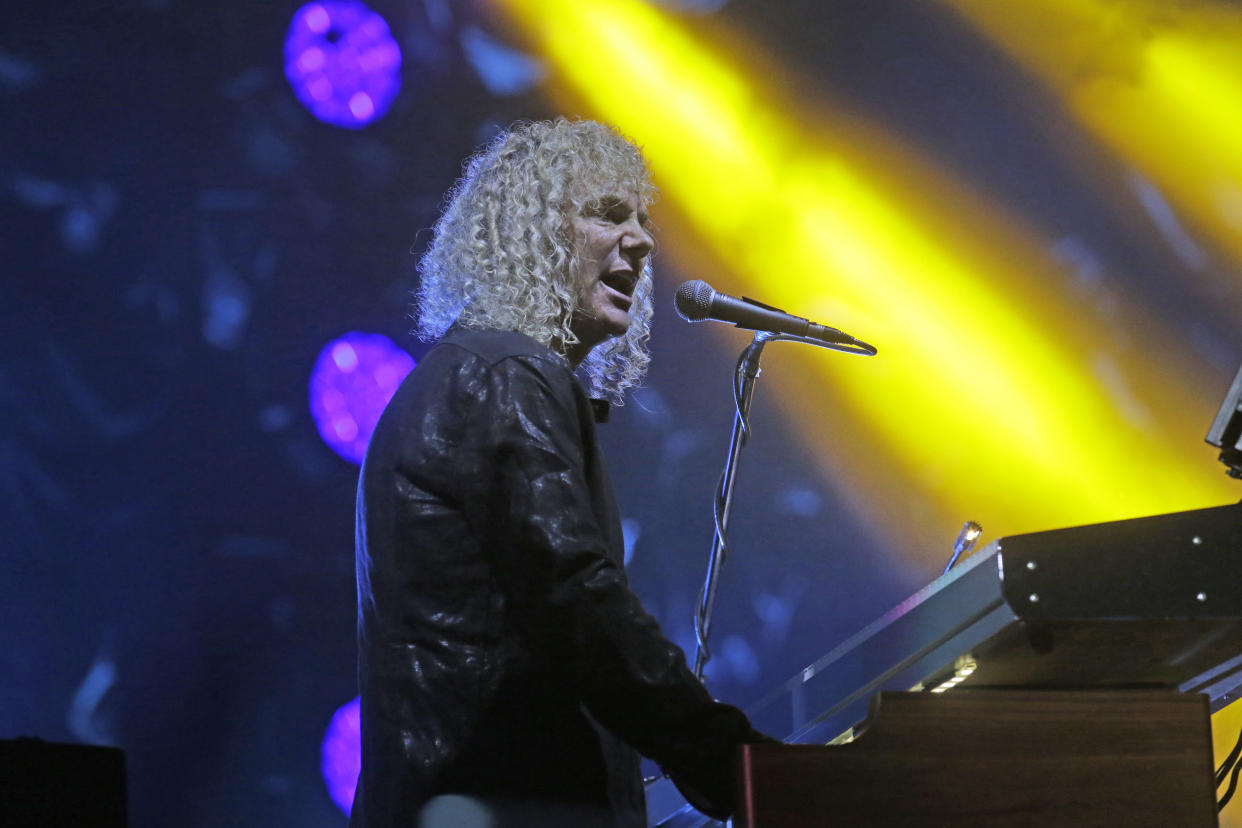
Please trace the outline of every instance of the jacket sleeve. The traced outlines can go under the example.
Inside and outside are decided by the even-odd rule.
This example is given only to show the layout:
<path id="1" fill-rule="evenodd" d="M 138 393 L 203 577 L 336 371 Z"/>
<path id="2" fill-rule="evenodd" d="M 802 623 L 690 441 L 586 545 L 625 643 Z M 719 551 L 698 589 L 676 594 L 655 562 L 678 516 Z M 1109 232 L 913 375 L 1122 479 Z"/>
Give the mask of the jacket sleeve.
<path id="1" fill-rule="evenodd" d="M 579 690 L 587 707 L 601 723 L 662 766 L 695 807 L 721 819 L 733 811 L 734 759 L 740 743 L 764 740 L 737 708 L 716 702 L 688 668 L 683 651 L 665 637 L 629 587 L 624 570 L 608 556 L 607 542 L 591 506 L 573 377 L 565 367 L 512 357 L 493 367 L 486 381 L 478 385 L 477 427 L 487 435 L 484 450 L 494 458 L 494 473 L 476 505 L 475 520 L 486 524 L 493 537 L 494 563 L 513 618 L 541 646 L 549 647 Z"/>

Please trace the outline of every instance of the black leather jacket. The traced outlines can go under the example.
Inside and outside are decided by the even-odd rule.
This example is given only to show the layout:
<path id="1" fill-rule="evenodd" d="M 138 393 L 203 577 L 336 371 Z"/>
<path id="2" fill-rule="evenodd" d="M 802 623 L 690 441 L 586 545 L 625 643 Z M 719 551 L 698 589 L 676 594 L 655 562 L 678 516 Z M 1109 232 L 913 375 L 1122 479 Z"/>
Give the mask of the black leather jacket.
<path id="1" fill-rule="evenodd" d="M 664 637 L 627 584 L 618 511 L 596 442 L 594 409 L 563 358 L 519 333 L 454 329 L 430 351 L 394 396 L 373 434 L 359 483 L 356 548 L 362 713 L 362 770 L 350 825 L 370 828 L 409 827 L 423 802 L 438 794 L 453 793 L 568 805 L 578 810 L 573 825 L 644 826 L 646 821 L 637 750 L 661 763 L 696 806 L 719 817 L 732 811 L 732 764 L 738 743 L 758 739 L 740 710 L 715 702 L 687 668 L 683 652 Z"/>

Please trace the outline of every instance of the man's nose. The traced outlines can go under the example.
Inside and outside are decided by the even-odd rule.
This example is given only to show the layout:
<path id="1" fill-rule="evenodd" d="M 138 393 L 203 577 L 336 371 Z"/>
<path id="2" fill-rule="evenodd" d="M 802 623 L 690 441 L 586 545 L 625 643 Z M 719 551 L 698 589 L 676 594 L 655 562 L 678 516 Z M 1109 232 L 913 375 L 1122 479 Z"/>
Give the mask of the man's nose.
<path id="1" fill-rule="evenodd" d="M 635 219 L 631 217 L 622 238 L 622 250 L 638 259 L 646 257 L 653 249 L 655 245 L 654 239 L 650 232 Z"/>

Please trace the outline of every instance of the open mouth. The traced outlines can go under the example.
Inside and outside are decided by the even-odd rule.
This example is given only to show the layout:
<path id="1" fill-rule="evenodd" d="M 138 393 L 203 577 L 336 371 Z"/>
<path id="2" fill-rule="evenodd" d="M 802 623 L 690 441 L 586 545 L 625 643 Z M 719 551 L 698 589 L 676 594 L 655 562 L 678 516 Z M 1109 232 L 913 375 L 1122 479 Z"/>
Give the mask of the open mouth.
<path id="1" fill-rule="evenodd" d="M 632 271 L 628 270 L 619 270 L 604 274 L 601 280 L 604 284 L 615 291 L 624 295 L 630 298 L 636 284 L 637 278 L 636 274 Z"/>

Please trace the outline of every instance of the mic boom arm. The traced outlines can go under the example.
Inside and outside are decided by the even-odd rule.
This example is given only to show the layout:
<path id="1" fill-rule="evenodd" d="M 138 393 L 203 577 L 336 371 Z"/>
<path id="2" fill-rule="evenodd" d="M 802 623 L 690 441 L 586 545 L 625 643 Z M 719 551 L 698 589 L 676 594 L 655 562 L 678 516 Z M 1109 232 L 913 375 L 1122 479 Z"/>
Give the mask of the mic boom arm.
<path id="1" fill-rule="evenodd" d="M 701 281 L 685 282 L 677 291 L 676 301 L 678 313 L 688 321 L 700 321 L 708 318 L 733 322 L 737 327 L 756 330 L 754 338 L 740 356 L 734 374 L 735 419 L 728 454 L 713 503 L 715 531 L 704 584 L 699 594 L 694 621 L 696 640 L 694 674 L 702 682 L 705 668 L 711 656 L 708 641 L 720 572 L 729 552 L 727 532 L 737 466 L 742 448 L 750 437 L 749 413 L 755 384 L 760 372 L 759 362 L 764 344 L 773 341 L 794 341 L 843 352 L 870 356 L 877 354 L 874 347 L 831 328 L 827 328 L 748 298 L 739 299 L 718 293 Z M 766 317 L 752 325 L 753 317 L 738 312 L 737 305 L 745 305 Z M 773 331 L 769 325 L 774 321 L 786 329 L 793 327 L 795 331 Z M 716 308 L 723 300 L 728 306 L 722 312 Z"/>

